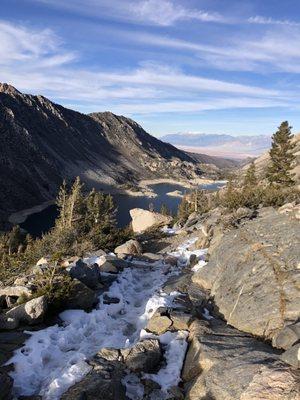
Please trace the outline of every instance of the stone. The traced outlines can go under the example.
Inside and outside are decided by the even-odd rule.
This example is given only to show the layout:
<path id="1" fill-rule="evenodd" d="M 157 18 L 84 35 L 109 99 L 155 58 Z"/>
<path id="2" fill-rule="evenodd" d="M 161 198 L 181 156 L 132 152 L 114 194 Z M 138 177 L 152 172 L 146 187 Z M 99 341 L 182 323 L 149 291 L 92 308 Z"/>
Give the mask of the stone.
<path id="1" fill-rule="evenodd" d="M 13 380 L 8 374 L 3 372 L 0 369 L 0 389 L 1 387 L 0 394 L 0 400 L 10 400 L 13 398 L 12 393 L 13 384 Z"/>
<path id="2" fill-rule="evenodd" d="M 163 215 L 162 214 L 138 208 L 130 210 L 130 215 L 132 219 L 132 228 L 134 233 L 141 233 L 152 228 L 158 228 L 167 225 L 172 222 L 172 217 Z"/>
<path id="3" fill-rule="evenodd" d="M 170 314 L 170 318 L 172 322 L 172 329 L 175 330 L 188 330 L 190 325 L 192 321 L 192 315 L 179 311 L 171 311 Z"/>
<path id="4" fill-rule="evenodd" d="M 97 260 L 97 264 L 99 268 L 100 272 L 115 273 L 117 273 L 127 267 L 128 267 L 128 263 L 125 260 L 119 259 L 115 257 L 107 255 L 103 256 L 102 256 Z"/>
<path id="5" fill-rule="evenodd" d="M 171 265 L 172 266 L 177 266 L 178 259 L 177 258 L 177 257 L 170 255 L 168 255 L 164 257 L 164 263 L 167 264 Z"/>
<path id="6" fill-rule="evenodd" d="M 29 288 L 25 286 L 8 286 L 4 287 L 1 287 L 0 290 L 0 299 L 1 297 L 5 298 L 6 296 L 13 297 L 28 296 L 28 297 L 32 295 L 32 290 Z"/>
<path id="7" fill-rule="evenodd" d="M 123 354 L 125 364 L 131 371 L 135 372 L 154 373 L 158 371 L 160 364 L 162 360 L 162 352 L 159 341 L 156 339 L 146 339 L 139 342 L 131 348 L 127 349 L 121 350 L 122 356 Z"/>
<path id="8" fill-rule="evenodd" d="M 137 254 L 142 254 L 142 247 L 138 241 L 134 239 L 130 239 L 130 240 L 119 246 L 115 248 L 114 252 L 116 253 L 114 254 L 128 254 L 132 255 Z"/>
<path id="9" fill-rule="evenodd" d="M 30 300 L 23 304 L 17 306 L 11 309 L 4 314 L 1 315 L 0 322 L 0 329 L 13 329 L 17 328 L 21 324 L 25 324 L 34 325 L 40 323 L 43 319 L 47 310 L 47 301 L 45 296 L 41 296 Z"/>
<path id="10" fill-rule="evenodd" d="M 280 331 L 279 331 L 277 335 L 273 337 L 272 341 L 272 345 L 275 347 L 287 350 L 289 348 L 295 343 L 300 340 L 300 322 L 297 323 L 292 325 L 289 325 L 284 328 Z"/>
<path id="11" fill-rule="evenodd" d="M 41 258 L 37 261 L 36 266 L 46 265 L 49 264 L 51 259 L 50 256 L 46 256 Z"/>
<path id="12" fill-rule="evenodd" d="M 258 217 L 245 223 L 237 229 L 232 230 L 224 234 L 219 242 L 211 253 L 209 261 L 206 265 L 193 275 L 192 281 L 203 289 L 209 290 L 217 307 L 228 323 L 238 329 L 266 339 L 272 340 L 284 326 L 297 321 L 300 317 L 300 289 L 299 285 L 300 271 L 297 267 L 300 255 L 299 238 L 299 221 L 284 214 L 280 214 L 272 208 L 260 210 Z"/>
<path id="13" fill-rule="evenodd" d="M 62 267 L 66 268 L 74 264 L 76 264 L 76 262 L 80 260 L 80 257 L 76 256 L 74 256 L 63 260 L 60 264 Z"/>
<path id="14" fill-rule="evenodd" d="M 300 368 L 300 343 L 294 345 L 283 353 L 280 358 L 286 363 L 290 365 L 295 368 Z"/>
<path id="15" fill-rule="evenodd" d="M 124 365 L 120 362 L 116 360 L 108 360 L 102 357 L 98 352 L 89 363 L 92 369 L 85 377 L 70 388 L 61 396 L 61 400 L 127 400 L 126 393 L 126 389 L 122 382 L 123 377 L 125 376 Z"/>
<path id="16" fill-rule="evenodd" d="M 120 351 L 116 349 L 110 348 L 102 348 L 96 355 L 108 361 L 118 361 L 120 358 Z"/>
<path id="17" fill-rule="evenodd" d="M 71 291 L 68 297 L 64 303 L 64 309 L 81 309 L 86 311 L 90 311 L 94 306 L 97 302 L 97 297 L 96 293 L 85 285 L 80 281 L 76 279 L 73 279 L 73 283 Z"/>
<path id="18" fill-rule="evenodd" d="M 147 324 L 146 329 L 147 330 L 158 335 L 160 335 L 166 332 L 172 325 L 172 321 L 166 316 L 162 316 L 155 313 L 150 319 Z"/>
<path id="19" fill-rule="evenodd" d="M 80 281 L 88 287 L 92 289 L 94 289 L 98 287 L 98 283 L 101 281 L 101 277 L 99 268 L 97 264 L 90 266 L 86 265 L 81 259 L 76 262 L 75 266 L 72 266 L 69 271 L 70 276 L 74 279 L 78 279 Z"/>
<path id="20" fill-rule="evenodd" d="M 212 399 L 217 400 L 296 400 L 300 393 L 299 380 L 300 376 L 283 363 L 276 352 L 268 345 L 242 332 L 230 327 L 221 321 L 205 322 L 197 320 L 192 323 L 190 337 L 191 341 L 184 365 L 182 377 L 185 383 L 186 395 L 185 400 Z"/>

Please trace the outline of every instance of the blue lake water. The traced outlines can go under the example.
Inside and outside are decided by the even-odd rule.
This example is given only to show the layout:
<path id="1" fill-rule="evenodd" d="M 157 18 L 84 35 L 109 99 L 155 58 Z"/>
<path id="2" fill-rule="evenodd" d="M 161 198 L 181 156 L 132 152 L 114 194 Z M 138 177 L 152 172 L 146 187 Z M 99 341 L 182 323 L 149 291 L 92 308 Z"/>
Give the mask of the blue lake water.
<path id="1" fill-rule="evenodd" d="M 116 217 L 118 226 L 123 227 L 129 224 L 131 220 L 129 213 L 130 209 L 137 208 L 150 209 L 148 208 L 153 207 L 155 211 L 159 211 L 164 203 L 173 214 L 177 213 L 177 208 L 181 201 L 179 197 L 168 196 L 167 193 L 178 190 L 184 193 L 190 190 L 180 185 L 162 183 L 164 184 L 149 185 L 158 196 L 151 198 L 145 196 L 137 197 L 131 196 L 124 194 L 113 194 L 114 202 L 117 208 Z M 58 215 L 58 211 L 56 205 L 50 205 L 42 211 L 29 215 L 25 221 L 19 226 L 35 237 L 47 232 L 54 226 L 55 219 Z M 223 185 L 220 183 L 214 183 L 212 184 L 201 185 L 201 189 L 216 190 Z"/>

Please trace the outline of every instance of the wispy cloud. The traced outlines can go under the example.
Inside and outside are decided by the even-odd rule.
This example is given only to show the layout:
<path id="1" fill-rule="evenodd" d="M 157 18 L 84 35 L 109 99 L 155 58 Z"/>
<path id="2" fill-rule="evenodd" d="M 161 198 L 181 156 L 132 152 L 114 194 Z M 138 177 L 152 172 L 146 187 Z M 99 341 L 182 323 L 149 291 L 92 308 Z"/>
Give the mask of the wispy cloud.
<path id="1" fill-rule="evenodd" d="M 300 26 L 300 22 L 298 22 L 286 19 L 281 20 L 270 18 L 272 17 L 267 17 L 256 15 L 258 16 L 250 17 L 248 20 L 248 22 L 253 24 L 270 25 L 279 25 L 296 26 Z"/>
<path id="2" fill-rule="evenodd" d="M 176 3 L 170 0 L 130 0 L 126 1 L 122 0 L 85 0 L 84 2 L 81 0 L 64 1 L 58 0 L 34 0 L 37 2 L 43 3 L 54 7 L 67 10 L 85 15 L 89 15 L 95 17 L 103 17 L 108 16 L 114 19 L 123 20 L 139 24 L 165 26 L 169 26 L 174 24 L 179 21 L 186 20 L 194 20 L 204 22 L 212 22 L 223 23 L 227 20 L 219 13 L 196 9 L 192 9 Z"/>
<path id="3" fill-rule="evenodd" d="M 75 57 L 74 53 L 66 51 L 62 42 L 51 30 L 37 30 L 3 21 L 0 24 L 0 73 L 1 79 L 15 85 L 19 89 L 26 92 L 41 93 L 65 104 L 77 103 L 77 108 L 82 110 L 93 111 L 109 109 L 117 113 L 133 114 L 191 112 L 231 108 L 250 108 L 285 107 L 294 102 L 289 93 L 253 85 L 248 85 L 224 80 L 212 79 L 198 75 L 188 74 L 182 69 L 152 62 L 145 62 L 135 67 L 125 69 L 106 70 L 100 67 L 90 70 L 87 66 L 83 68 L 73 63 Z M 76 54 L 79 60 L 81 55 Z M 222 56 L 227 55 L 226 50 Z"/>
<path id="4" fill-rule="evenodd" d="M 7 65 L 20 62 L 25 66 L 27 62 L 32 66 L 35 62 L 40 66 L 46 66 L 50 67 L 61 65 L 73 61 L 76 57 L 75 53 L 66 51 L 61 48 L 62 43 L 61 39 L 56 36 L 53 31 L 48 29 L 40 30 L 35 30 L 19 25 L 17 25 L 0 20 L 0 65 Z"/>
<path id="5" fill-rule="evenodd" d="M 181 20 L 196 20 L 204 22 L 225 22 L 225 18 L 220 15 L 221 14 L 201 10 L 185 8 L 181 5 L 177 5 L 173 2 L 168 0 L 145 0 L 135 2 L 130 7 L 130 11 L 141 21 L 147 21 L 154 24 L 165 26 L 171 25 Z"/>
<path id="6" fill-rule="evenodd" d="M 207 44 L 201 41 L 196 42 L 184 40 L 164 35 L 143 33 L 136 35 L 131 32 L 124 32 L 122 36 L 126 36 L 130 40 L 148 46 L 180 50 L 187 52 L 193 53 L 195 57 L 218 69 L 235 71 L 251 71 L 262 72 L 269 71 L 300 72 L 300 29 L 297 27 L 282 27 L 272 30 L 272 29 L 262 33 L 253 33 L 250 35 L 232 38 L 227 43 L 225 37 L 221 45 Z"/>

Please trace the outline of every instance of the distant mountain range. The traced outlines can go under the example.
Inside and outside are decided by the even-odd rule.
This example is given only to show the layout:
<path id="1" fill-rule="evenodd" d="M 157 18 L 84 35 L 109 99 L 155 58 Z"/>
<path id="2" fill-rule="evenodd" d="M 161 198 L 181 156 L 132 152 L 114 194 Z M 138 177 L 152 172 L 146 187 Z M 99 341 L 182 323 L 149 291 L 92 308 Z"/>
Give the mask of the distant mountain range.
<path id="1" fill-rule="evenodd" d="M 212 169 L 213 173 L 217 168 L 214 161 L 221 167 L 222 160 L 204 156 L 189 154 L 148 134 L 140 125 L 130 119 L 107 112 L 86 115 L 63 107 L 50 101 L 46 97 L 23 94 L 12 86 L 0 82 L 0 219 L 13 212 L 37 205 L 56 196 L 57 190 L 63 179 L 71 180 L 78 176 L 90 187 L 109 190 L 128 183 L 135 184 L 141 179 L 165 178 L 192 179 L 209 170 L 203 164 L 214 164 Z M 231 166 L 230 161 L 226 160 L 224 164 Z"/>
<path id="2" fill-rule="evenodd" d="M 270 148 L 271 141 L 271 137 L 263 135 L 241 136 L 235 136 L 223 134 L 181 133 L 176 134 L 169 134 L 161 137 L 160 139 L 168 143 L 170 143 L 182 149 L 196 153 L 203 153 L 211 155 L 234 158 L 241 159 L 249 157 L 254 157 L 258 156 Z"/>

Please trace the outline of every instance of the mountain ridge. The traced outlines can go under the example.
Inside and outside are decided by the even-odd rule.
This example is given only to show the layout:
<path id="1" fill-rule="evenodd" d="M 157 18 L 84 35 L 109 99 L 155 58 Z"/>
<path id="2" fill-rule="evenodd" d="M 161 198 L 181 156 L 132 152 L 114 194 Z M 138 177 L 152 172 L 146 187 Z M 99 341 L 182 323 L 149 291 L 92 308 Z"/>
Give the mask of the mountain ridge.
<path id="1" fill-rule="evenodd" d="M 118 116 L 110 112 L 85 114 L 61 106 L 40 95 L 23 94 L 11 85 L 0 83 L 0 138 L 1 142 L 0 159 L 0 184 L 2 188 L 0 195 L 0 217 L 23 209 L 29 208 L 55 198 L 59 186 L 64 178 L 71 180 L 78 175 L 88 186 L 106 190 L 127 183 L 135 184 L 142 179 L 170 178 L 189 179 L 200 176 L 203 172 L 198 161 L 185 152 L 150 135 L 137 122 L 122 116 Z"/>

